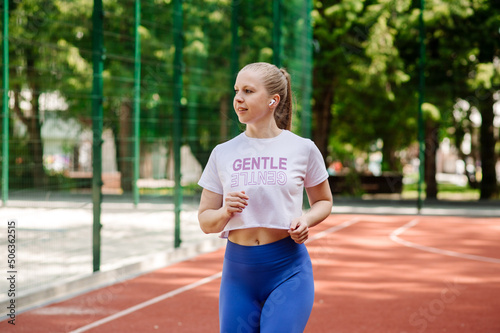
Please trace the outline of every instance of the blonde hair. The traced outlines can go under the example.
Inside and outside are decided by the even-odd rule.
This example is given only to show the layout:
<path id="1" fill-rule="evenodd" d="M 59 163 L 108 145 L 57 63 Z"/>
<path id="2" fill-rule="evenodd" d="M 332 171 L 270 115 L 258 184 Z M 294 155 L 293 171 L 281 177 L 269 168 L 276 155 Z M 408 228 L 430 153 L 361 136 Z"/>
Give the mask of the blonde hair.
<path id="1" fill-rule="evenodd" d="M 274 117 L 277 125 L 280 129 L 290 130 L 292 121 L 292 102 L 291 81 L 290 74 L 283 68 L 279 68 L 275 65 L 263 62 L 261 62 L 248 64 L 239 71 L 250 70 L 261 73 L 263 85 L 270 95 L 278 94 L 280 97 L 280 101 L 274 113 Z"/>

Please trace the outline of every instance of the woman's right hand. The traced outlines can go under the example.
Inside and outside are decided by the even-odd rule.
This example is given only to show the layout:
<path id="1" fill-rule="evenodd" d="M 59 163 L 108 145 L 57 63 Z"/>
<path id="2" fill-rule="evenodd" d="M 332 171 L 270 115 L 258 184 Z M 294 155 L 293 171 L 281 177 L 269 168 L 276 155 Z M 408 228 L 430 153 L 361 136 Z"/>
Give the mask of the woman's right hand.
<path id="1" fill-rule="evenodd" d="M 244 208 L 248 205 L 248 197 L 244 191 L 228 193 L 223 202 L 223 195 L 204 189 L 203 189 L 200 201 L 200 204 L 198 212 L 198 219 L 202 230 L 206 233 L 217 233 L 222 231 L 228 222 L 233 216 L 234 214 L 242 212 Z"/>
<path id="2" fill-rule="evenodd" d="M 223 209 L 226 214 L 230 219 L 236 213 L 241 213 L 245 209 L 248 204 L 249 197 L 245 194 L 245 191 L 241 191 L 237 192 L 231 192 L 226 195 L 224 204 Z"/>

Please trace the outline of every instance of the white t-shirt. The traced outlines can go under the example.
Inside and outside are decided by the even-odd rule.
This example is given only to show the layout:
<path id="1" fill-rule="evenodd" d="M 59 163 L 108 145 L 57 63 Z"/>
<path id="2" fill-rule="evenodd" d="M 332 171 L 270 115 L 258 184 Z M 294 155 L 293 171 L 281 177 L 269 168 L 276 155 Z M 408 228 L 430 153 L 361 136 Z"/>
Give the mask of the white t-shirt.
<path id="1" fill-rule="evenodd" d="M 261 139 L 248 137 L 245 132 L 224 143 L 217 145 L 212 152 L 198 184 L 208 190 L 223 195 L 224 199 L 228 192 L 244 191 L 249 198 L 247 207 L 240 213 L 236 213 L 229 221 L 222 232 L 221 237 L 226 239 L 230 230 L 259 227 L 263 227 L 279 229 L 289 229 L 293 219 L 302 215 L 303 192 L 304 188 L 316 186 L 328 178 L 328 174 L 320 151 L 312 141 L 298 136 L 284 129 L 277 137 Z"/>

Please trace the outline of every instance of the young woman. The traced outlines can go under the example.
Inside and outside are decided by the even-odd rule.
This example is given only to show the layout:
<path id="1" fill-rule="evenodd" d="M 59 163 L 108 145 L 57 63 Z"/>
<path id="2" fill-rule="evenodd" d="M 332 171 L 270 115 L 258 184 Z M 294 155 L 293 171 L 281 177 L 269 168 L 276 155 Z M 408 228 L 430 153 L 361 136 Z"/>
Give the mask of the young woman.
<path id="1" fill-rule="evenodd" d="M 320 152 L 311 140 L 302 138 L 290 132 L 292 112 L 292 98 L 289 73 L 268 63 L 254 63 L 246 66 L 239 72 L 235 84 L 234 108 L 240 122 L 247 125 L 244 133 L 214 148 L 199 183 L 203 187 L 198 216 L 201 229 L 206 233 L 221 233 L 221 237 L 228 238 L 223 267 L 219 304 L 220 331 L 224 333 L 247 332 L 303 332 L 311 312 L 314 299 L 314 284 L 310 258 L 304 243 L 308 239 L 309 229 L 322 221 L 331 213 L 332 197 L 328 182 L 328 175 Z M 302 210 L 303 190 L 305 186 L 311 208 L 305 214 Z"/>

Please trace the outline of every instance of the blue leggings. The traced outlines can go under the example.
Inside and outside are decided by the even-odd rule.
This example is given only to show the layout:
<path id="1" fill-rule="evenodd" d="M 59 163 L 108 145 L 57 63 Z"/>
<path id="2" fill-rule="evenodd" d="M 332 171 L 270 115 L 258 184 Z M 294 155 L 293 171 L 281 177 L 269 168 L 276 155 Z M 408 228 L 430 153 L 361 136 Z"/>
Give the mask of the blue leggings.
<path id="1" fill-rule="evenodd" d="M 303 332 L 307 323 L 312 309 L 314 298 L 314 285 L 311 261 L 307 250 L 304 244 L 298 244 L 288 237 L 273 243 L 257 246 L 243 246 L 228 241 L 225 254 L 220 292 L 219 307 L 220 333 L 256 333 Z"/>

